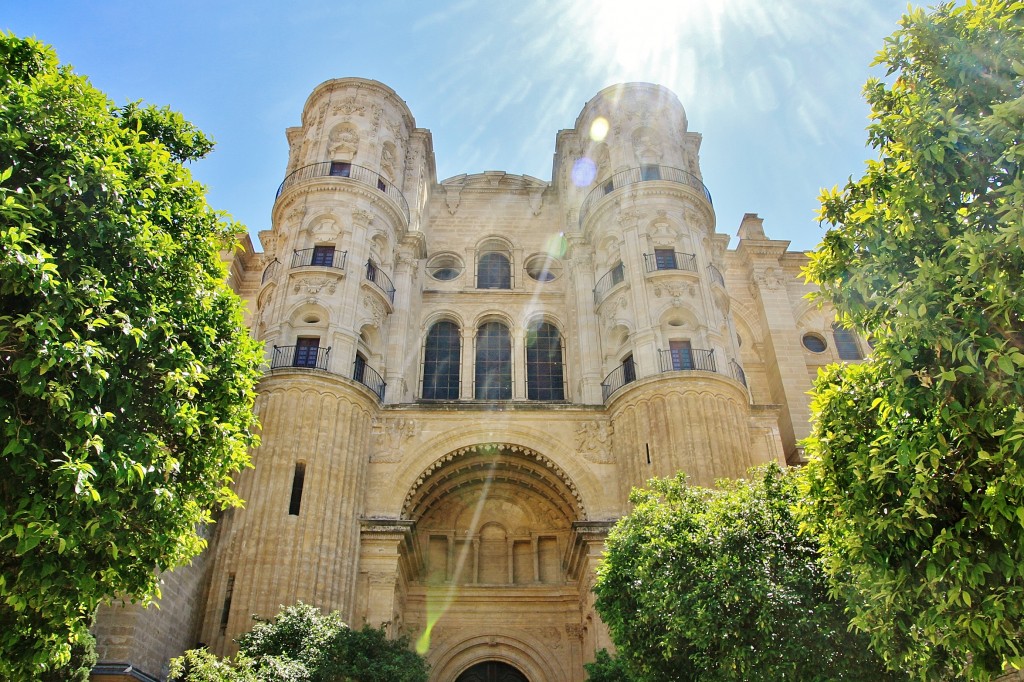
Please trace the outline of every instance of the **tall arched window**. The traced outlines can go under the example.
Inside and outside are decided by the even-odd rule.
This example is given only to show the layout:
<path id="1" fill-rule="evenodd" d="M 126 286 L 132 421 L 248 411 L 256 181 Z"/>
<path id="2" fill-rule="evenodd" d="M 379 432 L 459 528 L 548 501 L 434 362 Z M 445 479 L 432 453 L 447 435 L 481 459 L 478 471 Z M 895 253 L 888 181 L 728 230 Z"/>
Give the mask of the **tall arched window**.
<path id="1" fill-rule="evenodd" d="M 479 327 L 476 340 L 475 398 L 479 400 L 501 400 L 512 399 L 511 343 L 509 329 L 501 322 L 487 322 Z"/>
<path id="2" fill-rule="evenodd" d="M 479 258 L 477 266 L 477 289 L 511 289 L 511 271 L 510 260 L 506 254 L 498 252 L 488 252 L 482 254 Z"/>
<path id="3" fill-rule="evenodd" d="M 526 347 L 526 364 L 527 398 L 531 400 L 564 400 L 564 393 L 562 345 L 559 331 L 554 325 L 545 322 L 531 327 L 527 334 Z"/>
<path id="4" fill-rule="evenodd" d="M 837 322 L 833 326 L 833 335 L 836 345 L 836 349 L 841 360 L 862 360 L 863 358 L 858 341 L 855 334 L 851 330 L 841 327 Z"/>
<path id="5" fill-rule="evenodd" d="M 460 391 L 460 334 L 459 327 L 451 321 L 442 321 L 433 325 L 427 335 L 425 347 L 422 398 L 429 400 L 458 400 Z"/>

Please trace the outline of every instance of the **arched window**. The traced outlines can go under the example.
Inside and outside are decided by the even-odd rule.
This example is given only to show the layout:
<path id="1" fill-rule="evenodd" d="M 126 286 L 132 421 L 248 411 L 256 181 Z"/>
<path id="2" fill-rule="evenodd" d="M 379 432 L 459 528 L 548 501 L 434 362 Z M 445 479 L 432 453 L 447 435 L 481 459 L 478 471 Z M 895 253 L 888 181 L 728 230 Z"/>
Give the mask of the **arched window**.
<path id="1" fill-rule="evenodd" d="M 460 391 L 460 329 L 454 322 L 442 321 L 433 325 L 427 335 L 425 347 L 422 398 L 428 400 L 458 400 Z"/>
<path id="2" fill-rule="evenodd" d="M 487 322 L 479 327 L 476 340 L 475 398 L 479 400 L 505 400 L 512 398 L 511 342 L 508 328 L 501 322 Z"/>
<path id="3" fill-rule="evenodd" d="M 851 330 L 843 328 L 837 322 L 833 326 L 833 335 L 835 342 L 838 355 L 841 360 L 862 360 L 863 358 L 856 335 Z"/>
<path id="4" fill-rule="evenodd" d="M 557 328 L 549 323 L 542 323 L 528 330 L 526 345 L 526 364 L 527 398 L 531 400 L 564 400 L 564 393 L 562 345 L 560 334 Z"/>
<path id="5" fill-rule="evenodd" d="M 511 289 L 511 270 L 510 261 L 506 253 L 492 252 L 483 253 L 479 258 L 477 269 L 477 289 Z"/>

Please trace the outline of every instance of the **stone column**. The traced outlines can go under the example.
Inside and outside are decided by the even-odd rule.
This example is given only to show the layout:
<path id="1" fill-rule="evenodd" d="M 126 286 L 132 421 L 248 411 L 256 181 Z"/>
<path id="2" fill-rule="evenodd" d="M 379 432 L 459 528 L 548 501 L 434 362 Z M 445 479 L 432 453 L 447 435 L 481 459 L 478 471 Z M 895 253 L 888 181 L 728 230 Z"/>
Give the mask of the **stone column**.
<path id="1" fill-rule="evenodd" d="M 737 252 L 748 271 L 764 335 L 763 343 L 765 363 L 773 401 L 781 405 L 779 424 L 783 447 L 790 462 L 797 456 L 797 442 L 809 434 L 809 404 L 807 396 L 812 387 L 793 310 L 797 307 L 789 294 L 781 260 L 791 242 L 766 239 L 761 220 L 754 214 L 746 214 L 739 230 L 740 241 Z"/>
<path id="2" fill-rule="evenodd" d="M 407 580 L 412 546 L 413 521 L 388 519 L 362 519 L 360 523 L 361 542 L 360 547 L 360 575 L 366 579 L 360 581 L 368 592 L 361 601 L 367 605 L 363 615 L 364 621 L 373 627 L 391 623 L 395 619 L 396 602 L 400 581 Z"/>

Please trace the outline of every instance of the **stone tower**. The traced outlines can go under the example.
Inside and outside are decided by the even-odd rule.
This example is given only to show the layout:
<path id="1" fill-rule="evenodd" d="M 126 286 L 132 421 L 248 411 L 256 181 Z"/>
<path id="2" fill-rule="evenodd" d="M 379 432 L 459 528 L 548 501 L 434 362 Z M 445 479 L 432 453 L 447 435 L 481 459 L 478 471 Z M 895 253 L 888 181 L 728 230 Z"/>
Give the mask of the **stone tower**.
<path id="1" fill-rule="evenodd" d="M 129 607 L 101 612 L 97 633 L 103 665 L 125 660 L 159 678 L 165 659 L 200 640 L 219 654 L 230 654 L 254 615 L 267 619 L 298 599 L 419 641 L 437 682 L 468 682 L 488 675 L 534 682 L 582 682 L 584 664 L 611 641 L 594 608 L 591 589 L 608 527 L 628 511 L 628 491 L 653 477 L 684 471 L 700 484 L 743 475 L 753 464 L 799 460 L 798 438 L 805 434 L 810 377 L 826 362 L 859 356 L 860 340 L 836 336 L 829 313 L 808 307 L 799 271 L 807 257 L 767 238 L 757 215 L 743 216 L 737 249 L 717 230 L 714 207 L 700 170 L 701 135 L 690 131 L 683 105 L 663 86 L 636 83 L 608 87 L 586 103 L 573 128 L 557 133 L 551 182 L 494 170 L 437 180 L 431 138 L 392 89 L 373 81 L 347 77 L 318 85 L 306 102 L 299 126 L 288 130 L 289 156 L 260 254 L 249 245 L 230 256 L 230 283 L 248 302 L 253 333 L 266 346 L 266 372 L 258 390 L 263 442 L 236 483 L 246 508 L 227 512 L 215 527 L 209 552 L 190 571 L 170 574 L 160 613 Z"/>

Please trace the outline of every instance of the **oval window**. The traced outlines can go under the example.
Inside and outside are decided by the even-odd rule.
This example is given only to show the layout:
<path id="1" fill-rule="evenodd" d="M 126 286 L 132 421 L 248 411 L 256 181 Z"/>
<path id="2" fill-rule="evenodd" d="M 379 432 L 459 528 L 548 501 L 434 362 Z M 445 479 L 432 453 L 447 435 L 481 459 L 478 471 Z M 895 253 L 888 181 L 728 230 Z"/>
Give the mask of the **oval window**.
<path id="1" fill-rule="evenodd" d="M 455 279 L 460 276 L 463 270 L 463 265 L 460 259 L 452 254 L 441 254 L 428 261 L 427 270 L 431 277 L 437 280 L 444 281 L 449 281 Z"/>
<path id="2" fill-rule="evenodd" d="M 825 340 L 820 335 L 809 333 L 803 336 L 802 342 L 804 347 L 811 352 L 820 353 L 825 351 L 827 347 Z"/>

